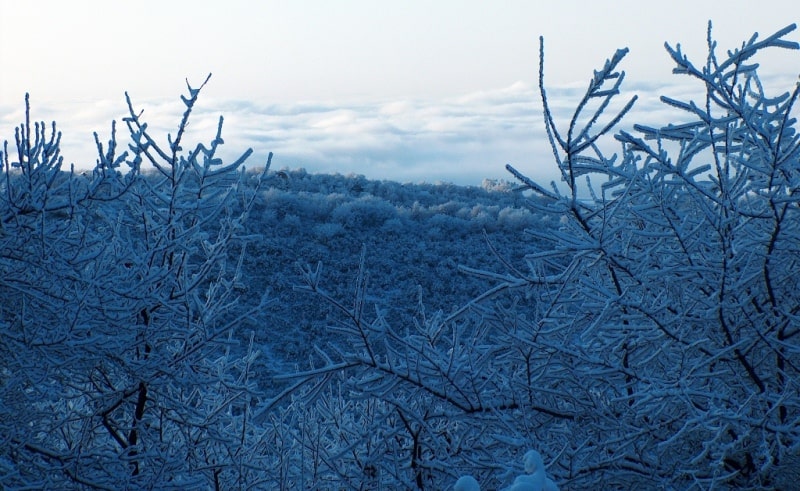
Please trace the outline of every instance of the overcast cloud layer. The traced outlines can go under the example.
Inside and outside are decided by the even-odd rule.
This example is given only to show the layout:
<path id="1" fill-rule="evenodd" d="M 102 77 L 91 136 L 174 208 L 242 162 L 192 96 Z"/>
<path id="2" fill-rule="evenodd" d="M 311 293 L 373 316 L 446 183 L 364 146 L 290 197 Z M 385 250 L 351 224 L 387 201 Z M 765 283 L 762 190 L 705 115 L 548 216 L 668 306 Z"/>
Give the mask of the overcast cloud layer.
<path id="1" fill-rule="evenodd" d="M 265 104 L 243 100 L 222 100 L 204 99 L 202 93 L 185 142 L 207 142 L 214 136 L 219 115 L 225 116 L 223 157 L 232 158 L 252 147 L 255 153 L 248 162 L 252 166 L 262 166 L 269 151 L 274 152 L 273 169 L 302 167 L 314 173 L 362 174 L 372 179 L 387 179 L 405 182 L 450 182 L 477 186 L 485 178 L 511 178 L 503 168 L 508 162 L 542 183 L 558 178 L 542 123 L 540 96 L 536 87 L 519 82 L 503 89 L 474 93 L 443 100 L 381 100 L 352 103 L 300 102 L 292 104 Z M 118 120 L 118 140 L 127 144 L 127 131 L 121 121 L 126 109 L 123 96 L 117 101 L 105 100 L 92 103 L 50 105 L 37 103 L 34 93 L 31 100 L 34 120 L 56 121 L 63 134 L 62 145 L 64 160 L 80 169 L 90 168 L 95 163 L 97 153 L 92 133 L 96 131 L 105 145 L 110 136 L 111 120 Z M 635 108 L 625 121 L 629 127 L 635 122 L 656 125 L 679 121 L 682 116 L 659 102 L 658 94 L 702 101 L 702 89 L 693 83 L 666 86 L 644 85 L 629 88 L 619 98 L 620 105 L 634 94 L 640 96 Z M 185 87 L 177 87 L 172 99 L 139 101 L 132 95 L 136 110 L 144 110 L 143 117 L 154 133 L 166 141 L 166 132 L 175 132 L 183 107 L 178 97 Z M 575 87 L 548 89 L 550 104 L 564 128 L 585 87 Z M 17 105 L 0 105 L 0 139 L 8 140 L 13 157 L 14 127 L 24 119 L 24 105 L 21 99 Z M 777 87 L 792 88 L 794 81 L 787 78 L 771 81 Z"/>

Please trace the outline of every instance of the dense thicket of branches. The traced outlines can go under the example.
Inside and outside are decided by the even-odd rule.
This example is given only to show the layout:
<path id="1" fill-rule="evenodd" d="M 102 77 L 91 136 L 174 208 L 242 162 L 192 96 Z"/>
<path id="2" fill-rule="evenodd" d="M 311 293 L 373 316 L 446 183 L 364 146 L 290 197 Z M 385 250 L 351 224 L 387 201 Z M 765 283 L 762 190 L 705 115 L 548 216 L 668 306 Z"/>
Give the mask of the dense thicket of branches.
<path id="1" fill-rule="evenodd" d="M 612 133 L 636 100 L 616 104 L 624 78 L 622 49 L 595 72 L 570 121 L 557 121 L 544 86 L 544 48 L 541 52 L 540 81 L 546 129 L 563 183 L 547 188 L 508 166 L 522 188 L 500 195 L 471 189 L 474 205 L 435 196 L 448 188 L 411 188 L 350 179 L 345 190 L 333 179 L 324 191 L 312 192 L 300 173 L 246 174 L 242 166 L 250 151 L 230 164 L 217 158 L 223 120 L 211 142 L 185 150 L 186 127 L 200 90 L 189 86 L 177 132 L 158 142 L 128 98 L 129 151 L 118 153 L 115 126 L 91 173 L 63 170 L 57 130 L 26 119 L 16 132 L 16 153 L 3 146 L 0 191 L 0 361 L 0 487 L 55 489 L 448 489 L 461 474 L 473 474 L 485 489 L 501 489 L 522 471 L 522 455 L 534 447 L 544 456 L 548 474 L 565 489 L 695 488 L 791 488 L 800 478 L 800 249 L 800 145 L 796 117 L 800 85 L 781 95 L 766 94 L 753 59 L 763 49 L 799 47 L 785 38 L 792 26 L 762 40 L 755 36 L 720 59 L 709 30 L 709 58 L 698 68 L 677 48 L 666 46 L 679 74 L 698 81 L 698 100 L 661 99 L 687 118 L 662 128 L 634 126 L 634 132 Z M 330 285 L 321 261 L 330 249 L 359 247 L 366 243 L 347 286 Z M 270 267 L 310 250 L 313 257 L 299 267 L 294 297 Z M 502 272 L 478 265 L 466 235 L 486 236 Z M 272 345 L 311 327 L 295 341 L 304 355 L 290 372 L 274 358 L 294 351 Z M 447 236 L 454 257 L 435 257 L 430 246 Z M 394 244 L 372 273 L 371 247 Z M 487 285 L 459 309 L 450 303 L 478 285 Z M 267 305 L 261 292 L 272 285 L 280 305 Z M 446 276 L 414 289 L 423 273 Z M 297 237 L 323 244 L 306 250 Z M 620 146 L 619 154 L 604 153 L 610 142 Z M 464 276 L 446 275 L 459 262 Z M 374 285 L 390 293 L 375 299 Z"/>

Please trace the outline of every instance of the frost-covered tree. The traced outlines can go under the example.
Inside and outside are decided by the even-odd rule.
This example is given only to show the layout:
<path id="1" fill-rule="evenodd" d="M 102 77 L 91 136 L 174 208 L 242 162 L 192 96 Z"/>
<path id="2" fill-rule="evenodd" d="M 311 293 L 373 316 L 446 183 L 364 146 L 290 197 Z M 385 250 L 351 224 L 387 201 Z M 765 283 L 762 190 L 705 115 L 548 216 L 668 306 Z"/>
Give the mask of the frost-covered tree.
<path id="1" fill-rule="evenodd" d="M 563 217 L 561 230 L 532 233 L 552 246 L 528 255 L 529 272 L 504 283 L 509 286 L 523 285 L 532 301 L 537 338 L 530 346 L 544 348 L 553 359 L 542 368 L 564 367 L 579 386 L 569 394 L 576 399 L 569 404 L 592 433 L 586 440 L 565 442 L 560 449 L 564 480 L 579 483 L 594 479 L 620 483 L 667 483 L 671 486 L 709 488 L 718 486 L 787 487 L 800 457 L 797 423 L 800 419 L 797 262 L 799 232 L 797 181 L 800 170 L 800 145 L 795 118 L 800 86 L 777 96 L 766 94 L 752 57 L 765 48 L 799 48 L 797 43 L 784 40 L 792 25 L 761 41 L 756 35 L 719 60 L 709 24 L 707 61 L 698 69 L 676 48 L 666 46 L 678 73 L 698 79 L 705 92 L 699 101 L 681 101 L 662 96 L 662 102 L 684 111 L 688 120 L 661 128 L 635 126 L 641 137 L 622 131 L 615 136 L 622 145 L 621 158 L 604 156 L 598 142 L 630 107 L 604 122 L 604 110 L 618 91 L 624 75 L 615 68 L 626 52 L 620 51 L 596 74 L 565 131 L 558 129 L 542 86 L 547 131 L 568 192 L 549 191 L 509 168 L 523 183 L 552 202 L 546 209 Z"/>
<path id="2" fill-rule="evenodd" d="M 331 343 L 313 367 L 290 377 L 301 388 L 284 420 L 315 422 L 286 445 L 296 453 L 285 468 L 315 484 L 331 478 L 355 489 L 394 487 L 443 490 L 463 474 L 473 474 L 488 490 L 510 485 L 516 472 L 500 463 L 519 461 L 523 451 L 533 445 L 543 453 L 552 481 L 567 489 L 651 488 L 706 489 L 723 487 L 790 488 L 797 482 L 800 465 L 800 336 L 798 282 L 800 145 L 795 114 L 800 85 L 777 97 L 764 91 L 753 58 L 764 48 L 799 48 L 785 38 L 794 25 L 762 40 L 754 36 L 720 59 L 709 28 L 707 61 L 698 68 L 676 47 L 666 47 L 676 66 L 674 73 L 695 78 L 701 88 L 699 100 L 682 101 L 663 96 L 662 102 L 683 111 L 686 120 L 660 128 L 635 126 L 636 133 L 618 131 L 619 154 L 607 155 L 608 138 L 636 100 L 615 105 L 625 74 L 617 69 L 628 50 L 620 50 L 594 75 L 565 128 L 553 115 L 544 85 L 544 55 L 541 51 L 540 80 L 546 128 L 563 186 L 541 186 L 510 166 L 509 171 L 531 192 L 530 207 L 557 218 L 558 228 L 531 230 L 526 266 L 507 263 L 504 273 L 464 268 L 465 272 L 495 281 L 495 286 L 453 316 L 420 314 L 415 325 L 393 326 L 380 309 L 370 316 L 366 303 L 366 268 L 362 262 L 352 306 L 326 293 L 318 268 L 304 268 L 305 287 L 339 309 L 342 321 L 332 324 Z"/>
<path id="3" fill-rule="evenodd" d="M 25 123 L 18 129 L 16 162 L 4 146 L 0 289 L 5 300 L 0 308 L 0 361 L 0 487 L 115 489 L 234 488 L 254 480 L 247 444 L 251 435 L 249 407 L 254 389 L 250 367 L 257 350 L 237 345 L 248 337 L 239 331 L 252 312 L 237 309 L 237 286 L 246 239 L 242 226 L 252 205 L 253 190 L 243 186 L 243 163 L 251 151 L 229 164 L 215 155 L 221 143 L 222 117 L 212 143 L 184 150 L 184 135 L 200 89 L 189 86 L 189 94 L 182 98 L 186 108 L 175 134 L 158 143 L 128 97 L 129 116 L 125 119 L 131 138 L 128 151 L 118 154 L 114 125 L 107 149 L 97 140 L 99 159 L 93 171 L 84 176 L 62 171 L 58 149 L 60 134 L 47 136 L 44 125 Z"/>
<path id="4" fill-rule="evenodd" d="M 44 123 L 31 124 L 29 102 L 26 95 L 25 122 L 15 131 L 16 161 L 5 141 L 2 154 L 2 228 L 0 232 L 0 266 L 2 273 L 0 287 L 4 299 L 0 308 L 0 357 L 2 368 L 0 399 L 0 449 L 0 484 L 12 487 L 27 485 L 56 487 L 69 475 L 80 483 L 82 477 L 60 457 L 74 452 L 61 442 L 50 444 L 73 432 L 74 411 L 87 407 L 83 389 L 72 386 L 75 372 L 89 372 L 92 366 L 91 350 L 80 350 L 82 343 L 94 344 L 96 340 L 86 317 L 91 306 L 103 298 L 86 299 L 94 271 L 106 267 L 113 258 L 104 252 L 113 240 L 108 218 L 97 208 L 100 204 L 119 199 L 132 185 L 138 174 L 137 167 L 128 168 L 126 175 L 121 173 L 122 159 L 115 157 L 113 144 L 101 157 L 92 173 L 85 175 L 62 169 L 63 160 L 60 154 L 60 135 L 54 124 L 49 134 Z M 47 472 L 56 468 L 64 471 Z"/>

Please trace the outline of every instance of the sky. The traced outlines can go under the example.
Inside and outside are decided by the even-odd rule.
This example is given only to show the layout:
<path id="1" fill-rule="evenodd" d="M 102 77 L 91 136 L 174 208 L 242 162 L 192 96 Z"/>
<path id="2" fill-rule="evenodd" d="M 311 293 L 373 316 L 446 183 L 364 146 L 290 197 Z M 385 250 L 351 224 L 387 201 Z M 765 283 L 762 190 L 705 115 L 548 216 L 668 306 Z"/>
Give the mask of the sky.
<path id="1" fill-rule="evenodd" d="M 252 146 L 251 166 L 263 165 L 267 152 L 274 152 L 273 168 L 304 168 L 310 172 L 355 173 L 375 179 L 480 184 L 483 178 L 511 178 L 503 168 L 508 162 L 537 180 L 555 179 L 555 169 L 542 125 L 541 106 L 537 87 L 539 35 L 545 38 L 545 79 L 552 104 L 567 118 L 591 76 L 618 47 L 631 49 L 622 66 L 627 73 L 625 97 L 636 94 L 641 98 L 629 119 L 653 124 L 670 121 L 658 102 L 658 94 L 701 97 L 700 88 L 673 74 L 663 43 L 681 43 L 688 55 L 702 64 L 706 51 L 706 25 L 711 19 L 720 48 L 736 48 L 755 31 L 765 36 L 800 19 L 794 0 L 761 1 L 755 9 L 752 1 L 703 2 L 678 0 L 663 4 L 627 0 L 598 2 L 572 0 L 544 1 L 409 0 L 401 2 L 328 0 L 264 1 L 143 0 L 131 2 L 103 0 L 0 0 L 0 140 L 13 141 L 13 130 L 24 118 L 24 94 L 30 92 L 33 118 L 59 124 L 65 161 L 87 169 L 96 159 L 93 131 L 107 141 L 112 118 L 120 121 L 126 112 L 125 91 L 155 131 L 174 132 L 183 109 L 179 96 L 186 92 L 186 80 L 196 86 L 213 73 L 200 98 L 191 127 L 196 141 L 212 140 L 219 115 L 224 115 L 225 156 L 232 158 Z M 764 71 L 785 90 L 792 88 L 800 70 L 800 51 L 764 56 Z M 797 30 L 788 37 L 800 41 Z"/>

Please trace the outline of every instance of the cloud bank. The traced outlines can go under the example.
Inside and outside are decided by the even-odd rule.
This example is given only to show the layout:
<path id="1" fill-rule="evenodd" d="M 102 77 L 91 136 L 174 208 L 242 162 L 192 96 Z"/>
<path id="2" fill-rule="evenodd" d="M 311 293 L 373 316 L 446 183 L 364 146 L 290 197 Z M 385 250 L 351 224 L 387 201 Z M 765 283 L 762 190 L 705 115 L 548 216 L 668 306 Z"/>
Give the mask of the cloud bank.
<path id="1" fill-rule="evenodd" d="M 274 152 L 273 169 L 304 167 L 309 172 L 350 174 L 362 174 L 372 179 L 386 179 L 404 182 L 448 182 L 477 185 L 485 178 L 511 178 L 503 167 L 509 163 L 541 183 L 559 179 L 542 121 L 540 96 L 537 87 L 520 82 L 505 88 L 468 94 L 444 100 L 403 99 L 350 102 L 323 102 L 273 103 L 204 99 L 201 95 L 185 142 L 207 142 L 214 136 L 219 116 L 225 117 L 223 157 L 234 158 L 250 147 L 255 151 L 248 165 L 262 166 L 269 152 Z M 92 133 L 96 131 L 104 145 L 110 136 L 111 120 L 117 119 L 118 140 L 127 144 L 127 131 L 121 121 L 126 112 L 125 100 L 76 103 L 38 104 L 34 95 L 31 100 L 33 119 L 56 122 L 63 133 L 62 152 L 66 162 L 74 162 L 77 168 L 89 168 L 96 160 L 97 153 Z M 696 85 L 676 85 L 641 84 L 628 88 L 620 98 L 620 105 L 635 93 L 640 99 L 625 122 L 629 127 L 635 122 L 654 126 L 682 120 L 682 115 L 658 101 L 659 94 L 701 100 L 702 93 Z M 176 95 L 174 99 L 134 101 L 153 131 L 165 141 L 167 132 L 175 131 L 184 107 Z M 585 86 L 549 88 L 548 98 L 559 125 L 565 129 Z M 24 105 L 21 99 L 18 105 L 0 104 L 0 140 L 7 139 L 13 156 L 14 127 L 24 119 Z"/>

